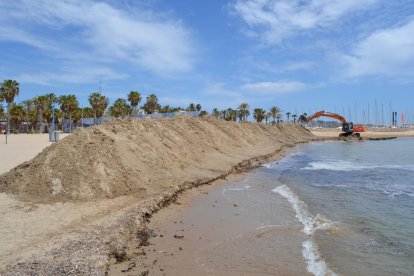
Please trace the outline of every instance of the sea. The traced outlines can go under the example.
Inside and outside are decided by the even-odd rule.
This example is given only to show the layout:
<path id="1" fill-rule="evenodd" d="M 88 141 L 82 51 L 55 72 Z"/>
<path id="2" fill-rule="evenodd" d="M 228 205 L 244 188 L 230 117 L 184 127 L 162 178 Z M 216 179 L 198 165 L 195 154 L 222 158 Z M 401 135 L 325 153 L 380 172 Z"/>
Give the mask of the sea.
<path id="1" fill-rule="evenodd" d="M 255 178 L 261 178 L 262 189 L 271 190 L 274 195 L 280 196 L 287 200 L 295 212 L 296 219 L 300 222 L 307 237 L 302 244 L 302 255 L 306 262 L 308 271 L 315 275 L 414 275 L 414 138 L 400 138 L 395 140 L 351 142 L 320 142 L 301 145 L 288 152 L 286 157 L 281 160 L 267 164 L 256 172 Z"/>

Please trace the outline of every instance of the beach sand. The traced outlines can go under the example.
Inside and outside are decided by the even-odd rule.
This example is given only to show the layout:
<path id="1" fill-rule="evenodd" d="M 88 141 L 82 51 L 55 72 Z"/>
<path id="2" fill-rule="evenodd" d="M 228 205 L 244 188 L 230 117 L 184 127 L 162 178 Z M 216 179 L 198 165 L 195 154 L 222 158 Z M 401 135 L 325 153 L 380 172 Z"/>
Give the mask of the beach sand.
<path id="1" fill-rule="evenodd" d="M 8 144 L 6 144 L 6 135 L 0 135 L 0 175 L 19 165 L 24 162 L 32 159 L 46 147 L 52 144 L 49 140 L 49 134 L 12 134 L 8 136 Z M 67 136 L 67 134 L 61 134 L 59 138 L 63 138 Z"/>
<path id="2" fill-rule="evenodd" d="M 86 221 L 90 222 L 101 218 L 111 212 L 121 209 L 131 203 L 131 198 L 123 197 L 111 200 L 104 200 L 85 203 L 72 203 L 68 202 L 55 204 L 51 205 L 20 201 L 15 195 L 3 193 L 0 193 L 0 267 L 35 255 L 39 255 L 46 250 L 54 246 L 54 240 L 62 236 L 61 242 L 70 237 L 63 237 L 83 224 L 81 223 Z M 1 135 L 0 148 L 1 157 L 0 160 L 0 175 L 7 172 L 16 166 L 33 158 L 51 144 L 48 140 L 49 134 L 23 134 L 13 135 L 8 136 L 8 144 L 5 144 L 5 136 Z M 65 137 L 69 134 L 61 134 L 61 138 Z"/>
<path id="3" fill-rule="evenodd" d="M 286 148 L 317 139 L 299 126 L 286 126 L 274 127 L 251 123 L 239 124 L 211 119 L 176 118 L 153 120 L 116 120 L 97 127 L 82 129 L 45 149 L 33 159 L 7 172 L 14 166 L 33 157 L 49 143 L 40 136 L 10 136 L 10 145 L 0 145 L 3 159 L 0 183 L 0 273 L 55 275 L 78 274 L 104 274 L 110 261 L 123 258 L 131 240 L 141 241 L 140 235 L 149 216 L 173 202 L 178 194 L 195 187 L 225 178 L 232 174 L 251 169 L 268 160 L 276 157 Z M 10 157 L 13 162 L 3 162 Z M 31 142 L 26 139 L 37 140 Z"/>

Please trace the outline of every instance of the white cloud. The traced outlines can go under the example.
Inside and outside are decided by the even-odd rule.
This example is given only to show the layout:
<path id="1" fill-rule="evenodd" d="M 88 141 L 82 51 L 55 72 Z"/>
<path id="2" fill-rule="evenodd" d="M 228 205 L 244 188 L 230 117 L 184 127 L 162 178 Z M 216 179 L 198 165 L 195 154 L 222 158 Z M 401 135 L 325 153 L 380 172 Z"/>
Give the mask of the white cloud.
<path id="1" fill-rule="evenodd" d="M 121 73 L 116 72 L 109 68 L 99 67 L 85 67 L 79 68 L 75 67 L 73 68 L 65 68 L 59 73 L 44 72 L 30 73 L 24 73 L 17 76 L 14 78 L 24 83 L 30 83 L 51 86 L 56 83 L 64 83 L 68 84 L 73 83 L 83 84 L 94 83 L 100 80 L 110 81 L 113 80 L 119 80 L 126 79 L 128 75 Z"/>
<path id="2" fill-rule="evenodd" d="M 28 33 L 23 30 L 10 26 L 6 27 L 3 25 L 4 26 L 0 26 L 0 41 L 8 41 L 19 42 L 24 43 L 31 46 L 45 50 L 52 50 L 53 48 L 50 43 L 48 43 Z"/>
<path id="3" fill-rule="evenodd" d="M 68 0 L 64 1 L 46 0 L 18 0 L 0 2 L 0 17 L 1 31 L 0 40 L 21 42 L 45 51 L 47 45 L 53 44 L 55 49 L 49 53 L 59 58 L 70 59 L 70 55 L 74 55 L 73 59 L 77 58 L 80 52 L 87 53 L 89 59 L 107 63 L 126 62 L 139 69 L 154 72 L 158 74 L 167 74 L 191 70 L 194 62 L 194 48 L 190 32 L 180 21 L 158 15 L 145 10 L 136 9 L 122 10 L 106 3 L 89 0 Z"/>
<path id="4" fill-rule="evenodd" d="M 245 21 L 250 28 L 247 32 L 250 36 L 253 33 L 261 37 L 267 43 L 278 43 L 295 35 L 312 30 L 328 27 L 344 17 L 354 12 L 368 9 L 372 5 L 380 0 L 368 0 L 364 1 L 356 0 L 311 0 L 307 1 L 297 0 L 236 0 L 233 6 L 233 10 Z"/>
<path id="5" fill-rule="evenodd" d="M 302 82 L 292 81 L 281 81 L 277 82 L 263 82 L 251 83 L 247 83 L 241 86 L 242 90 L 244 90 L 249 92 L 253 92 L 256 94 L 268 94 L 275 95 L 302 90 L 307 89 L 305 88 L 310 88 L 311 86 L 307 84 Z"/>
<path id="6" fill-rule="evenodd" d="M 351 77 L 370 76 L 374 76 L 405 77 L 414 75 L 414 20 L 404 25 L 396 28 L 378 31 L 372 34 L 361 41 L 354 47 L 350 54 L 343 57 L 346 65 L 347 76 Z"/>

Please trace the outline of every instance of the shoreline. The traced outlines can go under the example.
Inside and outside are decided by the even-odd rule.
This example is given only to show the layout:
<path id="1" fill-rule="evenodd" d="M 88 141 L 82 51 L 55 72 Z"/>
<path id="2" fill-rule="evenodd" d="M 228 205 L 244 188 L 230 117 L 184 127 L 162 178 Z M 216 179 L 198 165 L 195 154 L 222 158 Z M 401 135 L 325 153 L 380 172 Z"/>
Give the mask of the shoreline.
<path id="1" fill-rule="evenodd" d="M 156 212 L 149 218 L 144 227 L 148 234 L 148 239 L 140 245 L 141 241 L 130 241 L 125 260 L 118 262 L 113 258 L 107 271 L 109 275 L 124 275 L 128 272 L 133 273 L 146 273 L 158 275 L 185 275 L 189 273 L 196 275 L 209 275 L 213 272 L 208 270 L 204 262 L 209 262 L 209 258 L 214 256 L 214 252 L 210 252 L 206 257 L 196 256 L 201 247 L 211 247 L 211 244 L 220 244 L 222 240 L 227 241 L 233 239 L 233 231 L 238 232 L 233 227 L 223 226 L 219 220 L 211 220 L 212 212 L 226 213 L 222 219 L 227 219 L 233 216 L 243 216 L 240 212 L 239 203 L 228 202 L 223 204 L 220 190 L 235 184 L 239 184 L 245 181 L 249 174 L 263 165 L 276 162 L 286 157 L 286 152 L 303 143 L 298 144 L 284 148 L 274 155 L 264 159 L 256 166 L 230 174 L 228 178 L 216 180 L 210 184 L 191 188 L 178 194 L 173 202 Z M 275 210 L 293 219 L 298 224 L 286 232 L 282 229 L 279 235 L 280 242 L 288 244 L 290 249 L 295 247 L 294 254 L 279 254 L 280 259 L 289 264 L 294 260 L 296 268 L 287 268 L 273 264 L 272 268 L 252 264 L 255 270 L 262 268 L 264 273 L 289 275 L 294 274 L 311 275 L 306 269 L 306 261 L 302 256 L 302 243 L 297 241 L 307 238 L 302 229 L 302 225 L 295 219 L 296 215 L 291 205 L 280 196 L 279 203 L 287 204 L 289 215 L 280 210 Z M 259 237 L 277 231 L 278 225 L 264 225 L 256 228 Z M 225 275 L 241 275 L 238 273 L 251 273 L 250 264 L 238 269 Z M 219 264 L 225 267 L 240 264 L 238 263 L 232 264 L 219 260 Z M 200 208 L 205 211 L 205 219 L 201 218 L 196 214 L 200 214 Z M 248 233 L 243 233 L 236 235 L 235 239 L 243 238 Z M 231 214 L 231 209 L 235 210 L 236 214 Z M 210 211 L 204 210 L 209 207 L 213 207 Z M 196 207 L 199 212 L 192 213 Z M 199 227 L 200 220 L 204 226 Z M 315 140 L 316 143 L 324 140 Z M 243 227 L 243 223 L 238 227 Z"/>

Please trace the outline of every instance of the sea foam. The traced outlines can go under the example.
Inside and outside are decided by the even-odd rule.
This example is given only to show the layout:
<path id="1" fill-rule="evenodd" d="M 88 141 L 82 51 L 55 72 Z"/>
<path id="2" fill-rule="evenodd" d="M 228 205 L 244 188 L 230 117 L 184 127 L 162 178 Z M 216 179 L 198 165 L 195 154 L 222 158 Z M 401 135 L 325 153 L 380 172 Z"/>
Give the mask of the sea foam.
<path id="1" fill-rule="evenodd" d="M 407 170 L 411 171 L 414 170 L 414 166 L 410 164 L 411 165 L 371 165 L 354 163 L 349 161 L 339 160 L 333 161 L 320 161 L 310 162 L 307 167 L 301 168 L 301 170 L 321 170 L 344 171 L 353 171 L 357 170 L 376 169 L 396 169 Z"/>
<path id="2" fill-rule="evenodd" d="M 323 258 L 320 255 L 317 248 L 312 239 L 313 232 L 318 229 L 323 230 L 327 230 L 333 226 L 332 222 L 318 214 L 316 217 L 311 214 L 307 205 L 285 185 L 281 185 L 272 190 L 274 192 L 287 199 L 295 211 L 297 219 L 300 221 L 303 226 L 304 233 L 308 235 L 309 239 L 303 242 L 302 247 L 302 253 L 307 265 L 307 270 L 311 273 L 318 276 L 321 275 L 336 275 L 327 265 Z"/>

